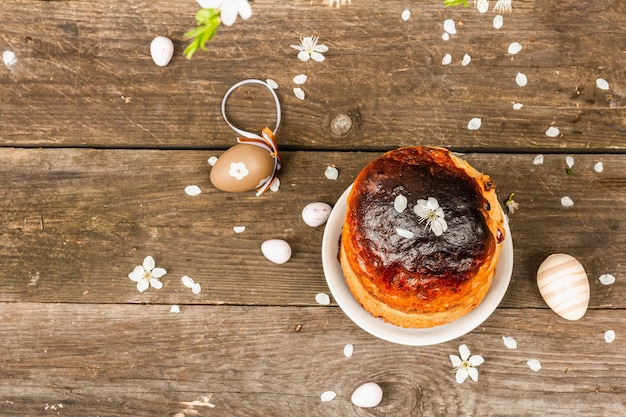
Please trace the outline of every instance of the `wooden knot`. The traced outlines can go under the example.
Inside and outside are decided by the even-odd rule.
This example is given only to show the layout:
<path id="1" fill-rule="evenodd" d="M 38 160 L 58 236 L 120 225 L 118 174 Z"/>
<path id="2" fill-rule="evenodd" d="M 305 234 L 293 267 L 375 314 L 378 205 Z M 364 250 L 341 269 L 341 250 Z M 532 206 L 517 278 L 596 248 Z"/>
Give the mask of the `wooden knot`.
<path id="1" fill-rule="evenodd" d="M 338 136 L 344 136 L 352 130 L 353 123 L 352 119 L 346 114 L 340 113 L 331 120 L 330 127 L 332 133 Z"/>

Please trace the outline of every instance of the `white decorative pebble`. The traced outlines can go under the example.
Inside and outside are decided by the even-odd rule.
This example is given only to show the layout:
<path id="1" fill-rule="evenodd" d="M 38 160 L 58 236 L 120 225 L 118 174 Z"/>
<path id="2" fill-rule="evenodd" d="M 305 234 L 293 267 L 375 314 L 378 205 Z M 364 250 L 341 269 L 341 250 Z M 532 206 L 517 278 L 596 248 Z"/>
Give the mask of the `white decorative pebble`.
<path id="1" fill-rule="evenodd" d="M 293 89 L 293 92 L 296 97 L 301 100 L 304 100 L 305 98 L 305 94 L 301 87 L 297 87 Z"/>
<path id="2" fill-rule="evenodd" d="M 616 334 L 614 330 L 607 330 L 604 334 L 604 338 L 606 343 L 611 343 L 615 340 L 616 336 Z"/>
<path id="3" fill-rule="evenodd" d="M 333 391 L 327 391 L 323 393 L 322 393 L 320 397 L 321 401 L 323 402 L 327 402 L 331 401 L 336 397 L 336 393 Z"/>
<path id="4" fill-rule="evenodd" d="M 594 171 L 598 173 L 599 173 L 603 172 L 604 168 L 603 162 L 599 161 L 601 162 L 597 162 L 594 166 Z"/>
<path id="5" fill-rule="evenodd" d="M 300 85 L 306 83 L 307 79 L 308 79 L 307 75 L 303 74 L 298 74 L 300 75 L 296 75 L 293 79 L 294 84 Z"/>
<path id="6" fill-rule="evenodd" d="M 210 166 L 214 166 L 217 163 L 218 157 L 214 156 L 211 156 L 207 161 Z"/>
<path id="7" fill-rule="evenodd" d="M 523 108 L 523 104 L 521 103 L 513 103 L 513 109 L 516 110 L 521 110 L 519 109 Z"/>
<path id="8" fill-rule="evenodd" d="M 408 230 L 401 228 L 396 228 L 396 233 L 402 237 L 405 238 L 410 239 L 414 237 L 414 233 Z"/>
<path id="9" fill-rule="evenodd" d="M 333 166 L 328 166 L 325 171 L 325 177 L 330 180 L 337 180 L 338 178 L 338 170 Z"/>
<path id="10" fill-rule="evenodd" d="M 180 307 L 179 305 L 172 305 L 170 308 L 170 313 L 179 313 L 181 312 Z"/>
<path id="11" fill-rule="evenodd" d="M 513 337 L 507 336 L 503 336 L 502 339 L 505 346 L 510 349 L 516 349 L 517 347 L 517 342 Z"/>
<path id="12" fill-rule="evenodd" d="M 234 226 L 233 229 L 234 232 L 238 234 L 244 232 L 246 228 L 245 226 Z"/>
<path id="13" fill-rule="evenodd" d="M 551 126 L 545 131 L 546 136 L 551 137 L 556 137 L 560 134 L 560 130 L 555 126 Z"/>
<path id="14" fill-rule="evenodd" d="M 321 305 L 329 305 L 330 303 L 330 298 L 328 294 L 322 293 L 318 293 L 315 297 L 316 302 Z"/>
<path id="15" fill-rule="evenodd" d="M 362 385 L 356 389 L 353 393 L 351 397 L 351 402 L 355 405 L 362 408 L 369 408 L 377 406 L 382 401 L 383 393 L 382 388 L 377 384 L 373 382 L 369 382 Z"/>
<path id="16" fill-rule="evenodd" d="M 567 156 L 565 159 L 566 163 L 568 167 L 568 168 L 572 168 L 574 165 L 574 158 L 571 156 Z"/>
<path id="17" fill-rule="evenodd" d="M 520 72 L 519 71 L 516 75 L 515 80 L 517 85 L 523 87 L 527 85 L 528 80 L 526 75 Z"/>
<path id="18" fill-rule="evenodd" d="M 471 118 L 467 125 L 468 130 L 478 130 L 481 126 L 482 122 L 481 118 Z"/>
<path id="19" fill-rule="evenodd" d="M 447 65 L 451 63 L 452 59 L 451 55 L 448 52 L 442 59 L 442 65 Z"/>
<path id="20" fill-rule="evenodd" d="M 345 357 L 349 358 L 353 355 L 354 349 L 354 345 L 349 343 L 345 345 L 343 351 Z"/>
<path id="21" fill-rule="evenodd" d="M 493 26 L 495 29 L 499 29 L 502 28 L 503 24 L 503 17 L 500 15 L 496 15 L 493 20 Z"/>
<path id="22" fill-rule="evenodd" d="M 201 194 L 201 189 L 196 185 L 190 185 L 186 187 L 185 188 L 185 193 L 190 196 L 196 196 L 200 194 Z"/>
<path id="23" fill-rule="evenodd" d="M 456 24 L 454 20 L 452 19 L 446 19 L 443 24 L 444 31 L 452 35 L 457 33 L 456 28 Z"/>
<path id="24" fill-rule="evenodd" d="M 273 89 L 278 89 L 279 86 L 278 85 L 275 80 L 271 79 L 267 79 L 266 82 L 267 86 L 268 85 Z"/>
<path id="25" fill-rule="evenodd" d="M 7 50 L 5 51 L 4 51 L 2 56 L 3 58 L 3 62 L 6 67 L 10 69 L 11 67 L 17 63 L 17 58 L 14 52 L 10 51 L 11 50 Z"/>
<path id="26" fill-rule="evenodd" d="M 535 359 L 532 359 L 527 361 L 527 366 L 532 370 L 536 372 L 540 370 L 542 367 L 540 361 Z"/>
<path id="27" fill-rule="evenodd" d="M 279 239 L 269 239 L 262 243 L 261 250 L 264 256 L 270 261 L 276 264 L 284 264 L 290 259 L 292 252 L 290 245 L 286 241 Z"/>
<path id="28" fill-rule="evenodd" d="M 599 277 L 599 279 L 600 283 L 604 285 L 611 285 L 615 283 L 616 281 L 616 279 L 614 275 L 610 274 L 604 274 Z"/>
<path id="29" fill-rule="evenodd" d="M 442 38 L 444 41 L 448 41 L 450 38 L 450 37 L 449 33 L 445 32 L 442 34 Z"/>
<path id="30" fill-rule="evenodd" d="M 570 207 L 574 205 L 574 203 L 572 199 L 568 196 L 565 196 L 561 198 L 561 204 L 565 207 Z"/>
<path id="31" fill-rule="evenodd" d="M 518 42 L 513 42 L 509 45 L 508 49 L 508 53 L 514 55 L 518 53 L 522 50 L 522 45 Z"/>
<path id="32" fill-rule="evenodd" d="M 536 165 L 542 165 L 544 162 L 544 155 L 540 155 L 542 154 L 535 156 L 535 158 L 533 160 L 533 164 Z"/>
<path id="33" fill-rule="evenodd" d="M 407 198 L 403 195 L 399 194 L 394 200 L 394 207 L 397 212 L 400 213 L 404 212 L 408 204 L 408 202 Z"/>
<path id="34" fill-rule="evenodd" d="M 609 90 L 609 84 L 606 80 L 602 78 L 598 78 L 596 81 L 596 85 L 599 89 L 604 90 Z"/>
<path id="35" fill-rule="evenodd" d="M 402 12 L 401 17 L 403 21 L 407 21 L 409 20 L 411 15 L 411 11 L 408 9 L 406 9 Z"/>
<path id="36" fill-rule="evenodd" d="M 469 54 L 465 54 L 463 57 L 462 61 L 462 65 L 465 66 L 467 66 L 471 61 L 471 56 Z"/>
<path id="37" fill-rule="evenodd" d="M 332 208 L 329 204 L 322 202 L 314 202 L 308 204 L 303 208 L 302 213 L 302 218 L 307 225 L 311 227 L 317 227 L 325 224 L 328 219 L 331 212 Z"/>
<path id="38" fill-rule="evenodd" d="M 150 53 L 153 60 L 156 65 L 162 67 L 167 65 L 170 61 L 173 55 L 174 50 L 174 46 L 172 42 L 169 38 L 162 36 L 156 36 L 152 41 L 150 45 Z"/>

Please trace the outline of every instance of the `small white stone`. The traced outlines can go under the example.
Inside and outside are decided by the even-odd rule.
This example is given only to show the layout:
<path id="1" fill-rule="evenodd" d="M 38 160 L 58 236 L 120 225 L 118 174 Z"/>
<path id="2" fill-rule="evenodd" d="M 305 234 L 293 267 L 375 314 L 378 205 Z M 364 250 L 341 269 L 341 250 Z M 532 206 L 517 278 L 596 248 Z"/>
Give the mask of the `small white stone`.
<path id="1" fill-rule="evenodd" d="M 481 118 L 471 118 L 467 125 L 468 130 L 477 130 L 481 127 L 482 123 L 482 122 Z"/>
<path id="2" fill-rule="evenodd" d="M 546 136 L 551 137 L 557 137 L 560 133 L 560 131 L 558 127 L 554 126 L 550 126 L 545 132 Z"/>
<path id="3" fill-rule="evenodd" d="M 321 401 L 323 402 L 327 402 L 331 401 L 336 397 L 336 393 L 333 391 L 327 391 L 323 393 L 322 393 L 320 397 Z"/>
<path id="4" fill-rule="evenodd" d="M 305 98 L 305 94 L 301 87 L 295 87 L 294 89 L 293 87 L 293 92 L 296 97 L 301 100 L 304 100 Z"/>
<path id="5" fill-rule="evenodd" d="M 616 334 L 614 330 L 607 330 L 604 334 L 604 338 L 606 343 L 611 343 L 615 340 L 616 336 Z"/>
<path id="6" fill-rule="evenodd" d="M 528 80 L 526 75 L 520 72 L 519 71 L 516 75 L 515 80 L 517 85 L 523 87 L 527 85 Z"/>
<path id="7" fill-rule="evenodd" d="M 471 57 L 470 55 L 466 53 L 463 57 L 462 62 L 461 62 L 463 66 L 467 66 L 471 61 Z"/>
<path id="8" fill-rule="evenodd" d="M 535 359 L 532 359 L 527 361 L 527 366 L 532 370 L 536 372 L 540 370 L 542 367 L 540 361 Z"/>
<path id="9" fill-rule="evenodd" d="M 179 305 L 172 305 L 170 308 L 170 313 L 179 313 L 181 312 L 180 307 Z"/>
<path id="10" fill-rule="evenodd" d="M 513 109 L 516 110 L 521 110 L 519 109 L 523 108 L 523 104 L 521 103 L 513 103 Z"/>
<path id="11" fill-rule="evenodd" d="M 601 162 L 597 162 L 594 166 L 594 171 L 598 173 L 599 173 L 603 172 L 604 168 L 603 162 L 599 161 Z"/>
<path id="12" fill-rule="evenodd" d="M 3 57 L 3 61 L 5 66 L 10 69 L 11 67 L 17 63 L 17 58 L 14 52 L 10 51 L 11 50 L 6 50 L 5 52 L 4 50 L 2 57 Z"/>
<path id="13" fill-rule="evenodd" d="M 565 196 L 561 198 L 561 202 L 562 206 L 566 207 L 570 207 L 574 205 L 574 203 L 572 199 L 568 196 Z"/>
<path id="14" fill-rule="evenodd" d="M 407 21 L 409 20 L 411 15 L 411 11 L 408 9 L 406 9 L 402 12 L 401 17 L 403 21 Z"/>
<path id="15" fill-rule="evenodd" d="M 181 280 L 184 286 L 188 288 L 192 288 L 195 282 L 194 282 L 193 278 L 190 277 L 186 275 L 181 277 Z"/>
<path id="16" fill-rule="evenodd" d="M 533 164 L 536 165 L 542 165 L 544 162 L 544 155 L 540 155 L 542 154 L 535 156 L 535 158 L 533 160 Z"/>
<path id="17" fill-rule="evenodd" d="M 442 38 L 444 41 L 448 41 L 450 38 L 450 37 L 449 33 L 445 32 L 442 34 Z"/>
<path id="18" fill-rule="evenodd" d="M 214 166 L 217 162 L 218 158 L 217 156 L 211 156 L 207 161 L 210 166 Z"/>
<path id="19" fill-rule="evenodd" d="M 610 87 L 608 82 L 604 79 L 602 78 L 598 78 L 596 81 L 596 85 L 599 89 L 604 90 L 609 90 Z"/>
<path id="20" fill-rule="evenodd" d="M 414 237 L 414 233 L 408 230 L 401 228 L 396 228 L 396 233 L 402 237 L 408 239 L 410 239 Z"/>
<path id="21" fill-rule="evenodd" d="M 170 61 L 173 55 L 174 50 L 174 46 L 172 41 L 168 38 L 163 36 L 156 36 L 152 41 L 150 45 L 150 53 L 153 60 L 156 65 L 162 67 L 166 66 Z"/>
<path id="22" fill-rule="evenodd" d="M 302 219 L 308 226 L 313 227 L 317 227 L 325 224 L 328 219 L 331 212 L 332 208 L 329 204 L 322 202 L 314 202 L 308 204 L 303 208 L 302 213 Z"/>
<path id="23" fill-rule="evenodd" d="M 275 90 L 279 87 L 276 81 L 272 79 L 267 79 L 266 82 L 267 85 L 271 87 L 271 88 Z"/>
<path id="24" fill-rule="evenodd" d="M 307 75 L 303 74 L 298 74 L 300 75 L 296 75 L 293 79 L 294 84 L 300 85 L 306 83 L 307 79 L 308 79 Z"/>
<path id="25" fill-rule="evenodd" d="M 444 31 L 452 35 L 457 33 L 456 28 L 456 22 L 452 19 L 446 19 L 443 24 Z"/>
<path id="26" fill-rule="evenodd" d="M 517 342 L 513 337 L 507 336 L 503 336 L 502 339 L 505 346 L 510 349 L 516 349 L 517 347 Z"/>
<path id="27" fill-rule="evenodd" d="M 522 50 L 522 45 L 518 42 L 513 42 L 509 45 L 508 49 L 508 53 L 514 55 L 518 53 Z"/>
<path id="28" fill-rule="evenodd" d="M 373 382 L 369 382 L 362 385 L 356 389 L 353 393 L 351 397 L 351 402 L 355 405 L 362 408 L 369 408 L 377 406 L 382 401 L 383 393 L 382 388 L 377 384 Z"/>
<path id="29" fill-rule="evenodd" d="M 408 204 L 408 200 L 405 196 L 400 194 L 394 199 L 394 207 L 397 212 L 400 213 L 404 212 Z"/>
<path id="30" fill-rule="evenodd" d="M 452 59 L 451 55 L 448 52 L 442 59 L 442 65 L 449 65 L 451 63 Z"/>
<path id="31" fill-rule="evenodd" d="M 201 189 L 196 185 L 190 185 L 186 187 L 185 188 L 185 193 L 190 196 L 196 196 L 200 194 L 201 194 Z"/>
<path id="32" fill-rule="evenodd" d="M 325 177 L 330 180 L 337 180 L 338 178 L 338 171 L 335 167 L 331 166 L 328 166 L 325 171 Z"/>
<path id="33" fill-rule="evenodd" d="M 283 264 L 287 262 L 291 257 L 292 251 L 290 245 L 286 241 L 279 239 L 269 239 L 262 243 L 261 250 L 264 256 L 270 261 L 276 264 Z"/>
<path id="34" fill-rule="evenodd" d="M 499 30 L 503 25 L 503 17 L 500 15 L 496 15 L 493 20 L 493 26 L 494 28 Z"/>
<path id="35" fill-rule="evenodd" d="M 328 294 L 322 293 L 318 293 L 315 297 L 316 302 L 321 305 L 329 305 L 330 303 L 330 298 Z"/>
<path id="36" fill-rule="evenodd" d="M 353 355 L 354 349 L 354 345 L 349 343 L 345 345 L 343 351 L 345 357 L 349 358 Z"/>
<path id="37" fill-rule="evenodd" d="M 238 234 L 244 232 L 246 228 L 245 226 L 234 226 L 233 229 L 234 232 Z"/>
<path id="38" fill-rule="evenodd" d="M 568 168 L 572 168 L 573 167 L 575 162 L 573 157 L 571 156 L 566 156 L 565 160 L 568 167 Z"/>
<path id="39" fill-rule="evenodd" d="M 604 285 L 611 285 L 615 283 L 616 281 L 616 279 L 614 275 L 610 274 L 602 274 L 599 278 L 600 283 Z"/>

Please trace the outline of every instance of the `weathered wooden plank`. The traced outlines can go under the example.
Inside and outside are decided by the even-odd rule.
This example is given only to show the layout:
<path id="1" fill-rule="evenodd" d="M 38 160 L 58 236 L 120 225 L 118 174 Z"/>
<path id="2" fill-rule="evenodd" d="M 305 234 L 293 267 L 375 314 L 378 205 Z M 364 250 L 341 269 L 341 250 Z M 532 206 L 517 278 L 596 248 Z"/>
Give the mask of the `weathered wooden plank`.
<path id="1" fill-rule="evenodd" d="M 411 4 L 411 19 L 404 23 L 399 16 L 407 4 L 400 1 L 355 0 L 351 6 L 338 9 L 325 6 L 321 0 L 254 1 L 252 18 L 220 30 L 208 53 L 199 51 L 190 63 L 181 54 L 187 43 L 182 34 L 194 24 L 195 3 L 158 0 L 149 2 L 8 0 L 3 3 L 3 24 L 0 30 L 0 48 L 16 53 L 18 63 L 0 72 L 0 103 L 3 129 L 0 133 L 0 144 L 20 146 L 71 146 L 166 148 L 226 148 L 234 136 L 220 116 L 220 101 L 227 88 L 243 78 L 274 78 L 279 84 L 278 94 L 283 104 L 284 122 L 279 134 L 282 145 L 295 149 L 383 149 L 414 141 L 462 149 L 573 149 L 603 151 L 626 149 L 626 120 L 623 101 L 626 75 L 626 6 L 622 0 L 598 1 L 563 0 L 559 2 L 516 0 L 513 13 L 505 14 L 505 26 L 498 31 L 491 26 L 492 13 L 480 14 L 473 8 L 443 9 L 441 0 Z M 232 117 L 240 123 L 258 128 L 273 122 L 272 107 L 267 96 L 247 88 L 231 102 Z M 298 61 L 290 44 L 314 34 L 330 48 L 324 63 Z M 154 66 L 147 50 L 152 37 L 165 34 L 174 40 L 177 55 L 165 69 Z M 334 135 L 329 125 L 337 114 L 349 114 L 354 128 L 345 136 Z M 300 102 L 292 93 L 292 76 L 307 73 L 306 99 Z M 448 42 L 441 40 L 443 19 L 452 18 L 458 22 L 458 33 Z M 466 124 L 472 117 L 482 117 L 484 126 L 478 131 L 467 131 Z M 524 72 L 530 81 L 526 87 L 518 87 L 513 80 L 517 72 Z M 513 40 L 524 44 L 518 55 L 507 54 L 507 47 Z M 608 79 L 611 88 L 605 92 L 595 87 L 596 78 Z M 562 133 L 553 139 L 543 132 L 554 123 Z M 447 52 L 453 56 L 452 64 L 444 67 L 440 61 Z M 465 53 L 473 58 L 468 66 L 459 64 Z M 511 109 L 515 102 L 525 104 L 521 111 Z"/>
<path id="2" fill-rule="evenodd" d="M 589 312 L 580 322 L 566 322 L 547 310 L 498 310 L 478 329 L 460 339 L 429 347 L 407 347 L 379 340 L 356 327 L 337 307 L 292 308 L 183 305 L 181 314 L 169 314 L 167 305 L 6 304 L 0 305 L 0 320 L 2 363 L 0 370 L 0 405 L 3 416 L 46 415 L 83 416 L 172 416 L 194 408 L 199 416 L 227 415 L 232 416 L 438 416 L 598 416 L 621 415 L 625 409 L 626 373 L 626 346 L 621 338 L 626 332 L 622 311 Z M 479 368 L 479 382 L 456 384 L 448 355 L 457 353 L 459 343 L 466 343 L 474 354 L 481 354 L 486 360 Z M 349 397 L 357 385 L 374 380 L 384 388 L 382 405 L 369 410 L 354 408 Z M 519 344 L 515 351 L 503 346 L 502 336 L 513 336 Z M 613 328 L 619 336 L 611 345 L 604 342 L 603 332 Z M 543 368 L 535 373 L 526 366 L 527 359 L 540 359 Z M 333 390 L 338 396 L 328 404 L 320 401 L 321 392 Z M 207 396 L 215 408 L 186 405 Z M 354 356 L 345 358 L 342 349 L 347 342 L 355 346 Z M 293 330 L 297 324 L 303 325 L 298 333 Z"/>
<path id="3" fill-rule="evenodd" d="M 301 219 L 301 209 L 310 202 L 321 201 L 333 204 L 361 169 L 379 152 L 285 152 L 280 190 L 256 198 L 253 193 L 230 194 L 217 191 L 210 185 L 207 158 L 220 152 L 182 151 L 60 149 L 4 149 L 0 156 L 0 283 L 0 301 L 131 303 L 171 303 L 188 302 L 212 304 L 312 305 L 317 292 L 328 292 L 321 264 L 322 228 L 309 228 Z M 592 287 L 591 308 L 625 308 L 626 242 L 622 219 L 626 218 L 624 155 L 574 155 L 573 175 L 567 175 L 564 155 L 547 154 L 543 165 L 533 165 L 533 154 L 467 154 L 466 159 L 496 180 L 502 203 L 512 192 L 522 208 L 510 217 L 515 253 L 513 279 L 502 306 L 513 307 L 545 307 L 534 282 L 536 270 L 544 258 L 554 252 L 565 252 L 577 257 L 587 269 Z M 126 275 L 149 254 L 168 271 L 163 289 L 139 294 Z M 270 238 L 286 239 L 293 247 L 293 258 L 285 265 L 273 265 L 261 255 L 260 244 Z M 204 291 L 196 297 L 179 282 L 182 275 L 190 275 L 203 285 Z M 619 283 L 608 287 L 598 283 L 599 275 L 612 272 Z M 337 181 L 324 178 L 325 168 L 333 163 L 341 173 Z M 204 192 L 195 198 L 184 194 L 185 186 L 197 183 Z M 562 207 L 560 199 L 567 195 L 575 201 L 572 207 Z M 593 171 L 597 161 L 605 164 L 602 172 Z M 232 227 L 245 226 L 247 230 L 237 235 Z"/>

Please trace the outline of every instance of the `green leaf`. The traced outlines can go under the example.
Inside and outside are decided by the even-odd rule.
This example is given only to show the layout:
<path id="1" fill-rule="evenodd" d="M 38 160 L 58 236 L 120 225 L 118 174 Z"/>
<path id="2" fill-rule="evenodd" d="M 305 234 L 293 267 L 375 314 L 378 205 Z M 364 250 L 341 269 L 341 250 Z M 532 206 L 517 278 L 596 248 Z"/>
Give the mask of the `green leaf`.
<path id="1" fill-rule="evenodd" d="M 193 40 L 186 48 L 184 52 L 185 55 L 189 60 L 197 50 L 200 49 L 206 50 L 206 43 L 208 42 L 214 37 L 221 22 L 219 16 L 219 10 L 213 9 L 201 9 L 196 15 L 197 27 L 186 32 L 184 36 Z"/>
<path id="2" fill-rule="evenodd" d="M 462 5 L 466 7 L 468 6 L 468 1 L 466 0 L 444 0 L 444 6 L 446 7 L 450 7 L 460 5 Z"/>

